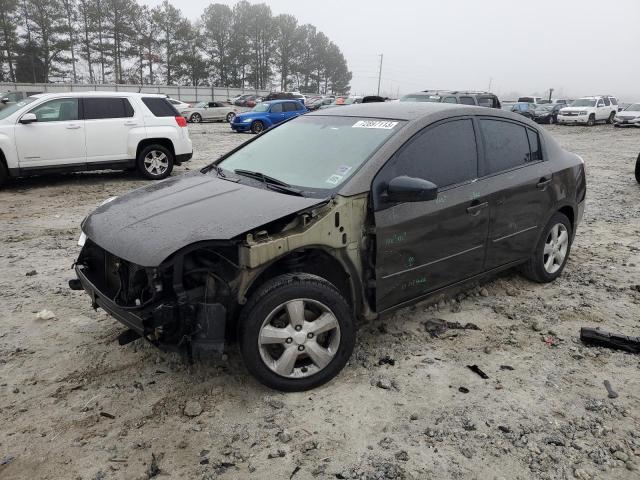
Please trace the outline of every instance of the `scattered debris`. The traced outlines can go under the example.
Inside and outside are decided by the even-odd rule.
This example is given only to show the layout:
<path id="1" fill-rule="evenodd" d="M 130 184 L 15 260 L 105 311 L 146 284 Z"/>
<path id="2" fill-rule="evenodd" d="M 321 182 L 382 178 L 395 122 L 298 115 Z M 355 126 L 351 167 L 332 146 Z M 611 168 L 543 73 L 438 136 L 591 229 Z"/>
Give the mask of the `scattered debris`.
<path id="1" fill-rule="evenodd" d="M 282 400 L 276 398 L 270 397 L 265 400 L 268 405 L 275 409 L 280 409 L 284 408 L 285 404 Z"/>
<path id="2" fill-rule="evenodd" d="M 506 433 L 510 433 L 511 431 L 511 430 L 508 426 L 500 425 L 499 424 L 498 428 L 501 432 Z"/>
<path id="3" fill-rule="evenodd" d="M 393 388 L 393 385 L 390 379 L 386 377 L 382 377 L 377 381 L 376 385 L 377 387 L 382 389 L 389 390 Z"/>
<path id="4" fill-rule="evenodd" d="M 464 394 L 469 393 L 469 389 L 465 387 L 462 386 L 458 388 L 459 392 L 464 393 Z"/>
<path id="5" fill-rule="evenodd" d="M 150 464 L 147 473 L 149 478 L 153 478 L 157 476 L 161 471 L 158 464 L 158 460 L 154 453 L 152 453 L 151 463 Z"/>
<path id="6" fill-rule="evenodd" d="M 290 480 L 301 470 L 301 467 L 299 465 L 295 467 L 290 476 Z"/>
<path id="7" fill-rule="evenodd" d="M 612 387 L 609 381 L 610 380 L 604 380 L 604 385 L 608 393 L 608 398 L 613 399 L 618 398 L 618 394 Z"/>
<path id="8" fill-rule="evenodd" d="M 112 414 L 104 411 L 101 411 L 100 414 L 101 417 L 109 418 L 110 419 L 114 419 L 116 418 L 115 415 Z"/>
<path id="9" fill-rule="evenodd" d="M 270 452 L 267 457 L 268 459 L 281 458 L 286 456 L 286 451 L 282 449 L 278 449 L 277 452 Z"/>
<path id="10" fill-rule="evenodd" d="M 282 442 L 283 443 L 287 443 L 291 441 L 292 439 L 292 435 L 286 430 L 282 430 L 284 431 L 280 431 L 277 435 L 278 440 Z"/>
<path id="11" fill-rule="evenodd" d="M 318 448 L 318 444 L 316 440 L 310 440 L 302 444 L 301 449 L 302 452 L 305 453 Z"/>
<path id="12" fill-rule="evenodd" d="M 514 369 L 515 368 L 509 365 L 500 365 L 500 370 L 504 370 L 513 371 Z"/>
<path id="13" fill-rule="evenodd" d="M 36 318 L 39 320 L 45 320 L 43 321 L 51 320 L 56 318 L 56 316 L 52 311 L 45 309 L 37 313 Z"/>
<path id="14" fill-rule="evenodd" d="M 432 318 L 434 319 L 429 319 L 424 322 L 425 330 L 433 337 L 437 337 L 445 332 L 449 329 L 481 330 L 478 326 L 472 323 L 461 324 L 460 322 L 450 322 L 442 319 Z"/>
<path id="15" fill-rule="evenodd" d="M 392 358 L 388 355 L 385 356 L 379 359 L 378 365 L 385 365 L 385 364 L 393 366 L 395 365 L 395 359 Z"/>
<path id="16" fill-rule="evenodd" d="M 556 338 L 552 336 L 548 336 L 544 337 L 543 335 L 543 340 L 546 345 L 550 347 L 553 347 L 558 346 L 559 342 L 560 341 Z"/>
<path id="17" fill-rule="evenodd" d="M 483 379 L 489 379 L 489 376 L 484 372 L 476 365 L 467 365 L 467 369 L 468 368 L 472 371 L 478 375 Z"/>
<path id="18" fill-rule="evenodd" d="M 25 273 L 26 276 L 29 277 L 37 275 L 37 271 L 35 270 L 31 270 Z"/>
<path id="19" fill-rule="evenodd" d="M 10 464 L 15 458 L 14 456 L 7 456 L 3 458 L 0 461 L 0 466 L 2 466 Z"/>
<path id="20" fill-rule="evenodd" d="M 192 417 L 196 417 L 200 415 L 202 413 L 203 409 L 201 405 L 198 401 L 193 401 L 193 400 L 187 402 L 184 409 L 184 414 L 187 416 Z"/>
<path id="21" fill-rule="evenodd" d="M 588 345 L 598 346 L 627 351 L 633 353 L 640 353 L 640 337 L 632 337 L 619 334 L 602 331 L 597 329 L 582 327 L 580 333 L 580 338 L 582 342 Z"/>

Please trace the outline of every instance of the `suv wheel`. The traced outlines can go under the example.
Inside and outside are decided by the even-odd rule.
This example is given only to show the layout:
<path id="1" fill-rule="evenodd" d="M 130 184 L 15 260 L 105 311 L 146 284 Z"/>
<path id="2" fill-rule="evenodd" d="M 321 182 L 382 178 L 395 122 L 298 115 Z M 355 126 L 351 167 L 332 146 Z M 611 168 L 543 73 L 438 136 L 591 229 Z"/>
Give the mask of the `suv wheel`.
<path id="1" fill-rule="evenodd" d="M 201 115 L 197 113 L 194 113 L 190 116 L 189 121 L 192 123 L 201 123 L 202 121 L 202 117 Z"/>
<path id="2" fill-rule="evenodd" d="M 595 120 L 595 116 L 594 114 L 590 114 L 587 122 L 587 126 L 594 126 L 596 122 Z"/>
<path id="3" fill-rule="evenodd" d="M 264 126 L 263 122 L 259 121 L 255 121 L 251 126 L 251 129 L 252 133 L 257 134 L 259 134 L 264 131 Z"/>
<path id="4" fill-rule="evenodd" d="M 635 177 L 638 183 L 640 183 L 640 153 L 636 161 L 635 170 Z M 1 184 L 1 179 L 0 182 Z"/>
<path id="5" fill-rule="evenodd" d="M 228 123 L 232 123 L 234 118 L 235 118 L 235 113 L 231 112 L 229 112 L 226 116 L 226 122 Z"/>
<path id="6" fill-rule="evenodd" d="M 161 145 L 150 145 L 141 150 L 137 160 L 137 167 L 144 177 L 154 180 L 158 180 L 166 178 L 171 174 L 174 164 L 174 156 L 167 148 Z"/>
<path id="7" fill-rule="evenodd" d="M 612 111 L 609 116 L 607 120 L 607 124 L 613 124 L 614 119 L 615 115 L 615 112 Z"/>
<path id="8" fill-rule="evenodd" d="M 301 273 L 279 276 L 267 282 L 257 290 L 244 308 L 240 316 L 240 347 L 242 358 L 249 372 L 262 383 L 274 389 L 285 391 L 304 391 L 326 383 L 339 373 L 350 357 L 355 343 L 355 330 L 351 311 L 346 301 L 332 284 L 318 276 Z"/>
<path id="9" fill-rule="evenodd" d="M 572 230 L 571 224 L 567 216 L 557 211 L 549 221 L 544 230 L 533 254 L 523 268 L 523 274 L 531 280 L 540 283 L 547 283 L 556 279 L 562 272 L 565 266 L 569 256 L 571 246 Z"/>

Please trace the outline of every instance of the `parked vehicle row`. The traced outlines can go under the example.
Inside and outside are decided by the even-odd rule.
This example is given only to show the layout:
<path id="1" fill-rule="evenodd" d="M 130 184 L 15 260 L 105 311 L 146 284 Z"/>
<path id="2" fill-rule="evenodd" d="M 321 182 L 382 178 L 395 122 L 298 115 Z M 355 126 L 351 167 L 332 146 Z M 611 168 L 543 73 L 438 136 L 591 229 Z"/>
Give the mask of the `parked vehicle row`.
<path id="1" fill-rule="evenodd" d="M 166 349 L 189 348 L 194 355 L 207 357 L 222 352 L 231 333 L 238 332 L 241 356 L 249 372 L 269 387 L 286 391 L 306 390 L 326 383 L 342 370 L 355 348 L 356 318 L 381 314 L 429 298 L 507 268 L 518 267 L 534 282 L 552 282 L 563 272 L 583 213 L 586 188 L 584 164 L 579 156 L 564 150 L 545 129 L 511 112 L 458 105 L 427 103 L 384 102 L 349 106 L 313 112 L 278 125 L 204 168 L 130 193 L 102 205 L 82 222 L 82 250 L 74 265 L 77 278 L 69 286 L 87 291 L 92 302 L 126 325 L 121 344 L 141 338 Z M 231 125 L 252 125 L 258 112 L 269 118 L 275 108 L 296 107 L 296 114 L 307 110 L 295 99 L 259 103 L 263 111 L 240 114 Z"/>
<path id="2" fill-rule="evenodd" d="M 427 90 L 410 94 L 404 96 L 399 99 L 400 102 L 416 102 L 439 103 L 446 103 L 481 106 L 493 108 L 501 108 L 501 104 L 497 96 L 489 92 L 461 91 L 437 90 Z"/>
<path id="3" fill-rule="evenodd" d="M 235 115 L 230 124 L 232 130 L 239 133 L 244 132 L 251 132 L 255 134 L 259 134 L 265 130 L 294 117 L 304 114 L 309 110 L 298 100 L 274 100 L 262 102 L 257 105 L 251 111 Z"/>
<path id="4" fill-rule="evenodd" d="M 138 170 L 145 177 L 151 179 L 161 179 L 169 176 L 174 166 L 191 159 L 193 152 L 186 121 L 164 96 L 158 95 L 118 92 L 70 92 L 55 94 L 40 94 L 28 97 L 0 111 L 0 185 L 9 177 L 18 177 L 42 173 L 108 169 Z"/>
<path id="5" fill-rule="evenodd" d="M 631 126 L 640 127 L 640 103 L 634 103 L 625 107 L 624 110 L 618 112 L 614 117 L 614 126 L 619 127 L 627 126 Z"/>
<path id="6" fill-rule="evenodd" d="M 604 122 L 612 124 L 615 116 L 618 111 L 618 102 L 616 98 L 612 96 L 606 95 L 602 96 L 583 97 L 576 100 L 569 106 L 561 109 L 557 118 L 559 124 L 582 124 L 592 126 L 599 122 Z"/>
<path id="7" fill-rule="evenodd" d="M 238 111 L 235 107 L 227 103 L 218 101 L 206 101 L 204 102 L 200 102 L 193 106 L 183 109 L 180 113 L 189 123 L 200 123 L 204 121 L 225 121 L 230 124 Z"/>

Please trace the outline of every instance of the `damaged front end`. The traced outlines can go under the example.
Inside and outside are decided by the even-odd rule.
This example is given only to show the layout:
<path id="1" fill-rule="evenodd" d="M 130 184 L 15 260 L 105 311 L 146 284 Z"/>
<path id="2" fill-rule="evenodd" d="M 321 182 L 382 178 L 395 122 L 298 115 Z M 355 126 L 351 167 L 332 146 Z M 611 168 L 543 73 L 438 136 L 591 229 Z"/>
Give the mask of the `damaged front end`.
<path id="1" fill-rule="evenodd" d="M 187 250 L 159 266 L 151 268 L 139 266 L 113 255 L 88 238 L 74 267 L 79 280 L 70 282 L 71 288 L 84 290 L 90 295 L 94 309 L 100 307 L 130 329 L 119 338 L 121 344 L 143 337 L 153 344 L 166 350 L 186 350 L 194 354 L 222 353 L 225 341 L 226 320 L 236 307 L 231 293 L 237 272 L 234 254 L 237 258 L 237 247 L 220 245 Z"/>

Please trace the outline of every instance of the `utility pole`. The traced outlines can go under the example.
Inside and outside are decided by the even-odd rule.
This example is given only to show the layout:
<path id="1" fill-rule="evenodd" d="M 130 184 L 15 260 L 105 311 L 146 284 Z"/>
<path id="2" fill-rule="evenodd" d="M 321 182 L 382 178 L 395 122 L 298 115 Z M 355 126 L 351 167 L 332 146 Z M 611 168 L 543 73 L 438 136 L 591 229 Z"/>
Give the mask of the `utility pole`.
<path id="1" fill-rule="evenodd" d="M 488 92 L 491 92 L 492 78 L 493 77 L 490 77 L 489 82 Z"/>
<path id="2" fill-rule="evenodd" d="M 554 90 L 555 89 L 551 88 L 549 90 L 549 100 L 551 103 L 552 95 L 552 94 Z"/>
<path id="3" fill-rule="evenodd" d="M 380 59 L 379 69 L 378 86 L 377 93 L 378 97 L 380 95 L 380 91 L 381 75 L 382 70 L 383 54 L 381 54 L 379 55 Z"/>

